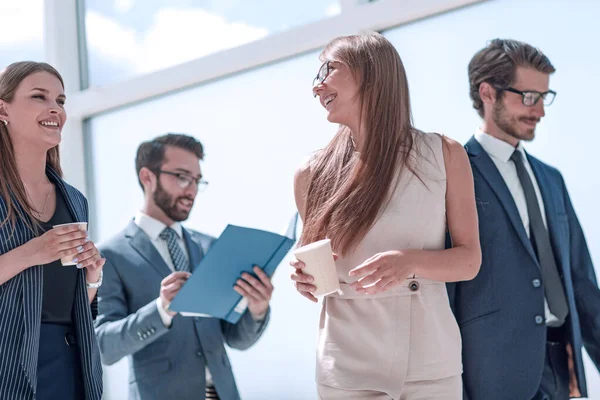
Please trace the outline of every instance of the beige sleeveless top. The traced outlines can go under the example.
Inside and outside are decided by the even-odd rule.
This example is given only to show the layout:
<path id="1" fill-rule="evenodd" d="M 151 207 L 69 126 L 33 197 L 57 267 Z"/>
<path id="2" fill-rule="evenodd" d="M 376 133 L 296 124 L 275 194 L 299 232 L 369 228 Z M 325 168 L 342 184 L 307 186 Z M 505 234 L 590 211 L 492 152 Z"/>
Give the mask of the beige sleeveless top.
<path id="1" fill-rule="evenodd" d="M 419 249 L 426 250 L 442 250 L 445 246 L 446 222 L 446 178 L 441 136 L 436 134 L 415 133 L 413 164 L 419 178 L 406 167 L 401 171 L 398 185 L 391 195 L 389 203 L 367 234 L 353 251 L 337 260 L 336 264 L 341 292 L 324 298 L 320 322 L 317 364 L 317 382 L 342 389 L 377 390 L 396 395 L 406 381 L 437 379 L 460 374 L 462 370 L 460 333 L 449 305 L 445 284 L 417 277 L 409 277 L 406 282 L 385 292 L 374 295 L 358 294 L 347 285 L 360 277 L 349 277 L 348 272 L 375 254 L 391 250 Z"/>

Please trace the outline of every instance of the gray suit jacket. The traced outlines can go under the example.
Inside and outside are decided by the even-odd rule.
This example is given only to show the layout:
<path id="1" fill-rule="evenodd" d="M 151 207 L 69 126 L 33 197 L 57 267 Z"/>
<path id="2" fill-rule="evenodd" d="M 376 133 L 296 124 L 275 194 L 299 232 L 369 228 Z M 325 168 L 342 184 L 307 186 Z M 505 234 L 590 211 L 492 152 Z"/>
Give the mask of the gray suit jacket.
<path id="1" fill-rule="evenodd" d="M 268 324 L 269 314 L 262 322 L 255 322 L 248 311 L 235 326 L 216 318 L 194 318 L 177 315 L 168 329 L 163 325 L 156 304 L 161 282 L 171 271 L 147 236 L 132 220 L 125 230 L 100 246 L 100 251 L 107 260 L 104 269 L 104 282 L 99 291 L 99 314 L 95 324 L 103 364 L 111 365 L 125 356 L 130 356 L 129 399 L 173 399 L 182 400 L 203 398 L 205 389 L 205 363 L 209 367 L 214 384 L 221 399 L 226 400 L 240 399 L 224 344 L 240 350 L 247 349 L 259 339 Z M 183 234 L 190 258 L 192 268 L 196 267 L 215 239 L 200 233 L 183 229 Z"/>

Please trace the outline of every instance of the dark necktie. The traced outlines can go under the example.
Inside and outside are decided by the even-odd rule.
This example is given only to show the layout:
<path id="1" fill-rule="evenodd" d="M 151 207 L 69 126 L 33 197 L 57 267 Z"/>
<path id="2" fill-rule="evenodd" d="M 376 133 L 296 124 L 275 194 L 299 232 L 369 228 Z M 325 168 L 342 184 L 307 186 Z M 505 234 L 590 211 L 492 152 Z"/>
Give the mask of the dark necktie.
<path id="1" fill-rule="evenodd" d="M 544 289 L 546 298 L 550 311 L 562 324 L 568 313 L 568 306 L 563 286 L 559 275 L 548 232 L 544 224 L 537 198 L 531 178 L 525 167 L 522 154 L 518 149 L 512 154 L 511 159 L 515 164 L 518 176 L 524 192 L 530 223 L 530 239 L 535 249 L 541 269 L 541 273 L 544 284 Z"/>
<path id="2" fill-rule="evenodd" d="M 177 233 L 171 228 L 167 227 L 160 233 L 159 237 L 166 241 L 167 245 L 174 267 L 176 271 L 185 271 L 189 272 L 189 262 L 186 256 L 181 248 L 178 243 L 177 237 Z"/>

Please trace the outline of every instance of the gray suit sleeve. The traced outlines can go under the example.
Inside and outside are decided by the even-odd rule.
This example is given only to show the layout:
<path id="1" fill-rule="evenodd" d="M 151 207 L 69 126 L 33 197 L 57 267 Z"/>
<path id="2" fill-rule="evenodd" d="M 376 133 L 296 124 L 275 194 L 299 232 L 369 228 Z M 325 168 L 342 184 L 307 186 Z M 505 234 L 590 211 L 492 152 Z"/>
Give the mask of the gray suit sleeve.
<path id="1" fill-rule="evenodd" d="M 270 306 L 267 313 L 262 321 L 255 321 L 249 311 L 246 311 L 237 324 L 232 324 L 225 321 L 221 321 L 221 328 L 225 341 L 229 347 L 239 350 L 245 350 L 249 348 L 261 337 L 267 326 L 270 319 Z"/>
<path id="2" fill-rule="evenodd" d="M 111 365 L 124 357 L 132 354 L 142 349 L 169 331 L 164 325 L 160 317 L 155 300 L 131 313 L 128 307 L 124 285 L 110 258 L 106 256 L 106 262 L 103 269 L 104 273 L 103 283 L 98 292 L 98 308 L 99 314 L 95 322 L 95 329 L 101 354 L 102 362 L 107 365 Z"/>

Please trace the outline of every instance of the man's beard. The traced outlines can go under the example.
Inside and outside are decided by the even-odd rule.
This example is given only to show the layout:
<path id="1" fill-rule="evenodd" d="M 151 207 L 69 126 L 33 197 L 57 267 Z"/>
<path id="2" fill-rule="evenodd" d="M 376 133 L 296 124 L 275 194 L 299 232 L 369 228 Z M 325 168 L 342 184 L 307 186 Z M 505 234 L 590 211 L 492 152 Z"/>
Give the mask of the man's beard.
<path id="1" fill-rule="evenodd" d="M 531 141 L 535 138 L 535 128 L 519 128 L 518 124 L 524 120 L 529 120 L 539 122 L 538 118 L 523 117 L 513 116 L 509 115 L 504 105 L 501 100 L 496 100 L 493 108 L 492 119 L 497 126 L 504 132 L 510 136 L 518 140 Z"/>
<path id="2" fill-rule="evenodd" d="M 157 187 L 156 191 L 153 195 L 153 199 L 156 205 L 172 220 L 178 222 L 184 221 L 188 219 L 189 215 L 188 211 L 178 209 L 177 204 L 180 199 L 190 199 L 193 203 L 193 199 L 183 196 L 176 198 L 175 199 L 171 196 L 164 190 L 159 182 L 157 182 Z"/>

